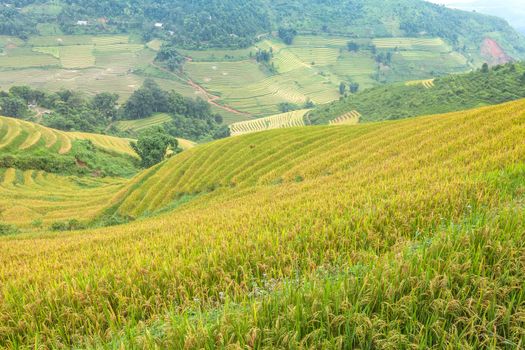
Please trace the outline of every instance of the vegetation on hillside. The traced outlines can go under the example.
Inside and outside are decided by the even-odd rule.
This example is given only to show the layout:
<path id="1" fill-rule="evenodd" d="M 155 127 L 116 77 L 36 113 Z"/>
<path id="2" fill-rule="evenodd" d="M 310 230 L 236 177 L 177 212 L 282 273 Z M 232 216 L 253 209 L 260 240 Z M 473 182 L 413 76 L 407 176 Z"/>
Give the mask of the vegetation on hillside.
<path id="1" fill-rule="evenodd" d="M 525 222 L 522 208 L 525 149 L 524 100 L 509 104 L 443 116 L 343 127 L 319 127 L 279 130 L 233 138 L 199 146 L 141 174 L 116 199 L 124 199 L 117 211 L 143 213 L 164 207 L 173 210 L 160 216 L 105 230 L 0 238 L 0 281 L 3 285 L 0 306 L 0 346 L 10 348 L 30 347 L 105 348 L 211 348 L 234 347 L 271 348 L 519 348 L 523 340 Z"/>
<path id="2" fill-rule="evenodd" d="M 169 149 L 174 153 L 180 152 L 181 150 L 178 146 L 178 142 L 176 138 L 166 134 L 162 128 L 155 128 L 141 134 L 136 142 L 132 142 L 131 146 L 140 157 L 141 159 L 141 164 L 143 168 L 149 168 L 159 163 L 165 159 Z"/>
<path id="3" fill-rule="evenodd" d="M 360 121 L 372 121 L 407 118 L 422 115 L 444 113 L 511 101 L 525 97 L 525 63 L 511 63 L 506 65 L 496 66 L 491 69 L 487 68 L 466 74 L 448 76 L 434 79 L 431 85 L 424 86 L 424 81 L 420 84 L 391 84 L 374 88 L 355 94 L 351 94 L 339 101 L 319 107 L 309 113 L 308 118 L 314 124 L 324 124 L 354 110 L 358 111 L 361 115 Z"/>
<path id="4" fill-rule="evenodd" d="M 157 113 L 166 113 L 172 116 L 172 120 L 163 124 L 164 129 L 166 133 L 174 137 L 184 138 L 197 141 L 201 140 L 226 137 L 228 134 L 227 127 L 222 125 L 222 116 L 213 112 L 209 104 L 200 98 L 194 99 L 186 98 L 174 91 L 167 92 L 163 90 L 152 80 L 147 79 L 141 88 L 134 92 L 122 108 L 122 120 L 126 120 L 143 119 Z"/>
<path id="5" fill-rule="evenodd" d="M 14 168 L 22 170 L 40 170 L 52 173 L 102 176 L 133 176 L 138 170 L 138 163 L 137 156 L 131 147 L 129 140 L 109 136 L 85 133 L 68 132 L 69 133 L 43 127 L 37 124 L 10 118 L 0 117 L 0 168 Z"/>
<path id="6" fill-rule="evenodd" d="M 42 6 L 40 0 L 19 1 L 18 6 L 27 6 L 30 10 L 20 11 L 2 6 L 3 15 L 7 20 L 0 29 L 0 34 L 21 35 L 36 32 L 38 23 L 56 23 L 64 34 L 107 33 L 139 31 L 146 41 L 156 36 L 174 41 L 181 47 L 191 48 L 222 47 L 247 47 L 257 41 L 259 35 L 280 29 L 285 41 L 292 42 L 294 32 L 342 34 L 355 37 L 418 36 L 422 34 L 443 37 L 457 49 L 476 53 L 486 35 L 494 35 L 511 54 L 525 54 L 525 41 L 505 21 L 485 15 L 454 10 L 419 0 L 399 0 L 395 1 L 373 0 L 318 1 L 314 0 L 273 1 L 265 0 L 246 1 L 236 0 L 160 1 L 156 0 L 112 1 L 78 0 L 47 2 L 47 11 L 35 11 L 33 6 Z"/>
<path id="7" fill-rule="evenodd" d="M 165 133 L 174 137 L 191 139 L 196 141 L 221 138 L 229 135 L 227 127 L 222 124 L 222 116 L 212 111 L 208 103 L 200 99 L 193 99 L 184 97 L 174 91 L 169 92 L 161 89 L 156 82 L 147 78 L 143 86 L 133 93 L 123 105 L 118 105 L 119 96 L 113 93 L 103 92 L 90 97 L 77 91 L 69 90 L 61 90 L 54 93 L 23 86 L 14 86 L 8 92 L 0 91 L 0 113 L 5 116 L 13 117 L 33 121 L 52 128 L 67 131 L 77 131 L 124 136 L 139 136 L 131 130 L 122 130 L 115 126 L 117 121 L 135 120 L 147 118 L 159 112 L 168 114 L 171 118 L 164 125 Z"/>

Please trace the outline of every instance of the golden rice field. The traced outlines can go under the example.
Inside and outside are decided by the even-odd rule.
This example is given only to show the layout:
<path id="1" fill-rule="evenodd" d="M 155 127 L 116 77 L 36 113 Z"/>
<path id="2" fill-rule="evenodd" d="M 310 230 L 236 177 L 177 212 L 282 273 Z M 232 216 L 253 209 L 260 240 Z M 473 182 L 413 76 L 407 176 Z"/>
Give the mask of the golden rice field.
<path id="1" fill-rule="evenodd" d="M 163 113 L 159 113 L 150 117 L 141 119 L 133 120 L 128 120 L 118 121 L 116 124 L 117 128 L 123 131 L 139 131 L 156 126 L 161 125 L 172 120 L 172 118 L 169 114 Z"/>
<path id="2" fill-rule="evenodd" d="M 0 150 L 9 151 L 33 151 L 42 148 L 61 154 L 67 154 L 71 149 L 72 145 L 72 141 L 80 139 L 90 140 L 95 146 L 110 152 L 132 155 L 136 158 L 136 154 L 130 146 L 130 140 L 111 136 L 79 132 L 66 132 L 48 128 L 37 124 L 13 118 L 4 117 L 0 117 Z"/>
<path id="3" fill-rule="evenodd" d="M 420 86 L 420 85 L 428 89 L 434 87 L 434 80 L 436 79 L 428 79 L 424 80 L 419 80 L 409 81 L 405 82 L 405 85 L 410 86 Z"/>
<path id="4" fill-rule="evenodd" d="M 361 114 L 357 111 L 354 110 L 352 111 L 344 114 L 334 119 L 329 122 L 329 125 L 354 125 L 359 123 L 361 116 Z"/>
<path id="5" fill-rule="evenodd" d="M 447 52 L 451 50 L 446 43 L 440 38 L 423 38 L 399 37 L 397 38 L 382 38 L 372 39 L 372 43 L 378 48 L 385 48 L 392 49 L 396 48 L 401 49 L 408 49 L 419 50 L 417 49 L 434 50 L 440 52 Z"/>
<path id="6" fill-rule="evenodd" d="M 350 126 L 324 126 L 274 130 L 221 140 L 193 148 L 137 176 L 108 203 L 114 212 L 139 216 L 165 209 L 163 214 L 116 227 L 57 234 L 49 233 L 0 237 L 0 347 L 18 349 L 40 348 L 175 349 L 428 349 L 520 349 L 525 343 L 525 215 L 523 211 L 525 163 L 525 100 L 502 105 L 437 116 Z"/>
<path id="7" fill-rule="evenodd" d="M 305 125 L 304 116 L 310 110 L 305 109 L 303 110 L 298 110 L 279 114 L 272 116 L 257 119 L 234 123 L 229 126 L 231 135 L 236 136 L 250 133 L 263 131 L 273 129 L 295 127 Z"/>
<path id="8" fill-rule="evenodd" d="M 41 227 L 48 227 L 52 223 L 74 219 L 85 222 L 95 219 L 103 210 L 112 199 L 117 191 L 121 189 L 127 180 L 109 178 L 69 177 L 50 174 L 40 171 L 30 170 L 24 171 L 12 169 L 0 169 L 0 221 L 8 224 L 12 224 L 23 229 L 37 229 Z"/>

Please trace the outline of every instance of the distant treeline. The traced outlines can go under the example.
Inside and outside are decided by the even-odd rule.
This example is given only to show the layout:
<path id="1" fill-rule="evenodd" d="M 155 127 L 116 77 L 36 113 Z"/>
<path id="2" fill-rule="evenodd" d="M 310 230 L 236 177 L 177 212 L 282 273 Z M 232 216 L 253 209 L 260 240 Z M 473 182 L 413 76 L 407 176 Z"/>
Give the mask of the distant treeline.
<path id="1" fill-rule="evenodd" d="M 121 120 L 142 119 L 159 112 L 167 113 L 172 116 L 172 120 L 163 126 L 166 133 L 172 136 L 190 139 L 197 141 L 205 139 L 221 138 L 230 135 L 227 126 L 222 125 L 222 117 L 212 112 L 209 104 L 201 99 L 194 99 L 186 98 L 173 91 L 164 91 L 152 80 L 146 80 L 143 86 L 139 89 L 121 106 L 118 102 L 119 98 L 117 94 L 104 92 L 91 97 L 87 96 L 83 93 L 71 90 L 63 90 L 56 92 L 49 92 L 31 88 L 27 86 L 14 86 L 8 91 L 0 91 L 0 115 L 30 120 L 52 128 L 67 131 L 80 131 L 105 134 L 112 134 L 120 136 L 137 136 L 124 134 L 114 126 L 114 122 Z"/>

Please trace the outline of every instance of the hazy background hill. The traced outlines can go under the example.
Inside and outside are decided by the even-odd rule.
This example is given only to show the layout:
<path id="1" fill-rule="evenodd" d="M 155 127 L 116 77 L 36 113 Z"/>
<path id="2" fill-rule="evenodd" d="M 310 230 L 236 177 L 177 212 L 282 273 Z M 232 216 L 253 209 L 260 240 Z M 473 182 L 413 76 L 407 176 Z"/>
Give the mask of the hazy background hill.
<path id="1" fill-rule="evenodd" d="M 444 4 L 452 8 L 460 9 L 470 11 L 475 11 L 500 17 L 505 19 L 514 27 L 522 33 L 525 33 L 525 2 L 518 0 L 505 0 L 501 1 L 483 0 L 432 0 L 430 1 L 439 4 Z"/>
<path id="2" fill-rule="evenodd" d="M 181 45 L 190 48 L 213 46 L 246 47 L 258 39 L 260 34 L 283 27 L 289 27 L 300 31 L 344 34 L 355 37 L 417 36 L 424 35 L 442 37 L 459 49 L 476 50 L 486 36 L 493 38 L 511 55 L 522 55 L 525 51 L 525 41 L 503 20 L 472 13 L 461 12 L 419 0 L 397 0 L 393 1 L 377 0 L 356 0 L 334 1 L 299 0 L 285 1 L 254 0 L 249 2 L 238 0 L 211 0 L 183 1 L 151 0 L 113 1 L 77 0 L 61 1 L 17 0 L 11 6 L 5 5 L 1 12 L 4 24 L 0 28 L 0 33 L 8 35 L 20 34 L 27 35 L 34 34 L 46 26 L 57 25 L 64 34 L 103 32 L 110 33 L 134 30 L 149 38 L 163 34 L 171 37 Z"/>

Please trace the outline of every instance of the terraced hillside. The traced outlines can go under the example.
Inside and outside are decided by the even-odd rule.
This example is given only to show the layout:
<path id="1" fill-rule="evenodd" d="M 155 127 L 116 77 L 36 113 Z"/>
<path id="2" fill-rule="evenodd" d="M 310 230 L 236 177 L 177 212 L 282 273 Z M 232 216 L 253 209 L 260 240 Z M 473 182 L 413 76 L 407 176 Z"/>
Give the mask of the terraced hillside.
<path id="1" fill-rule="evenodd" d="M 346 98 L 317 108 L 308 113 L 309 120 L 314 124 L 326 124 L 335 119 L 355 110 L 362 114 L 360 121 L 364 122 L 391 119 L 398 119 L 417 116 L 450 112 L 500 103 L 525 98 L 525 64 L 518 62 L 494 67 L 486 72 L 480 70 L 470 73 L 453 75 L 434 79 L 410 81 L 404 83 L 390 84 L 370 89 L 350 95 Z"/>
<path id="2" fill-rule="evenodd" d="M 132 120 L 119 121 L 116 125 L 118 129 L 125 131 L 130 131 L 137 132 L 151 127 L 158 126 L 170 121 L 172 119 L 170 115 L 165 113 L 159 113 L 147 118 Z"/>
<path id="3" fill-rule="evenodd" d="M 101 214 L 109 202 L 128 180 L 124 179 L 83 177 L 83 178 L 61 176 L 33 170 L 0 169 L 0 221 L 25 230 L 30 229 L 48 228 L 53 223 L 77 220 L 82 223 L 91 221 Z"/>
<path id="4" fill-rule="evenodd" d="M 342 348 L 519 348 L 523 342 L 525 216 L 522 209 L 525 148 L 525 100 L 514 103 L 439 116 L 372 124 L 283 129 L 231 138 L 195 147 L 140 175 L 128 189 L 120 193 L 114 211 L 139 215 L 169 207 L 170 213 L 122 226 L 81 232 L 0 238 L 0 346 L 10 348 L 32 347 L 119 348 Z"/>
<path id="5" fill-rule="evenodd" d="M 134 133 L 139 133 L 149 128 L 162 125 L 172 120 L 172 118 L 169 114 L 163 113 L 159 113 L 150 117 L 141 119 L 120 121 L 116 123 L 117 128 L 123 131 L 126 131 Z M 192 141 L 180 138 L 177 138 L 179 145 L 182 149 L 188 149 L 194 147 L 196 143 Z"/>
<path id="6" fill-rule="evenodd" d="M 14 85 L 27 85 L 46 90 L 57 91 L 61 89 L 81 90 L 90 94 L 109 91 L 117 93 L 124 99 L 128 97 L 141 86 L 146 78 L 151 78 L 157 81 L 163 88 L 176 90 L 185 96 L 192 97 L 197 93 L 186 81 L 160 70 L 151 64 L 155 56 L 155 52 L 143 43 L 139 42 L 129 35 L 40 35 L 30 36 L 26 41 L 10 36 L 0 36 L 0 72 L 0 87 L 7 89 Z"/>
<path id="7" fill-rule="evenodd" d="M 275 116 L 266 117 L 248 121 L 234 123 L 229 126 L 231 135 L 236 136 L 250 133 L 263 131 L 273 129 L 301 126 L 305 126 L 304 115 L 310 110 L 305 109 L 274 115 Z"/>
<path id="8" fill-rule="evenodd" d="M 34 151 L 40 149 L 46 149 L 51 152 L 61 154 L 67 154 L 71 149 L 73 140 L 89 140 L 97 147 L 110 152 L 130 155 L 136 158 L 136 154 L 130 146 L 130 140 L 111 136 L 77 132 L 66 132 L 48 128 L 37 124 L 13 118 L 3 117 L 0 116 L 0 150 L 7 152 L 15 153 L 21 151 Z"/>
<path id="9" fill-rule="evenodd" d="M 66 132 L 45 127 L 41 125 L 13 118 L 0 117 L 0 168 L 14 168 L 26 170 L 43 170 L 49 172 L 61 174 L 93 174 L 99 176 L 104 175 L 132 177 L 138 170 L 138 157 L 130 145 L 131 140 L 127 139 L 104 135 L 79 132 Z"/>
<path id="10" fill-rule="evenodd" d="M 388 38 L 378 39 L 368 38 L 352 39 L 348 37 L 321 35 L 299 35 L 290 46 L 276 39 L 264 40 L 250 48 L 239 50 L 210 49 L 205 51 L 189 50 L 181 50 L 192 60 L 184 65 L 184 71 L 190 78 L 221 98 L 221 103 L 258 116 L 278 113 L 277 104 L 285 102 L 302 105 L 309 99 L 317 104 L 324 104 L 338 99 L 340 95 L 338 89 L 340 82 L 350 82 L 359 83 L 362 90 L 386 82 L 421 79 L 431 76 L 454 72 L 464 72 L 472 68 L 465 57 L 454 51 L 451 46 L 439 38 Z M 272 54 L 271 64 L 273 71 L 269 72 L 267 67 L 255 61 L 253 57 L 258 50 L 271 50 Z M 377 60 L 379 55 L 391 54 L 390 62 L 380 65 Z M 347 50 L 349 41 L 355 41 L 360 46 L 355 52 Z"/>

